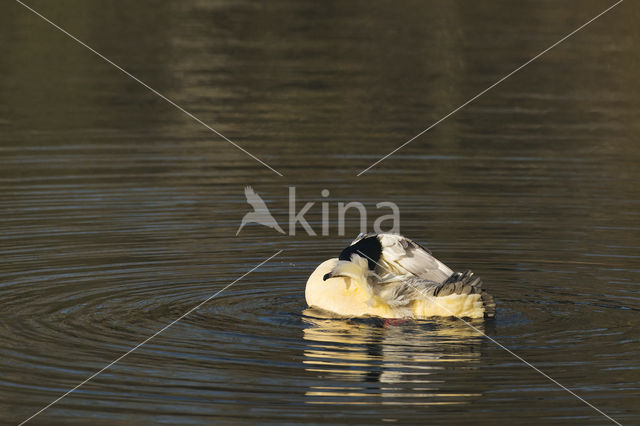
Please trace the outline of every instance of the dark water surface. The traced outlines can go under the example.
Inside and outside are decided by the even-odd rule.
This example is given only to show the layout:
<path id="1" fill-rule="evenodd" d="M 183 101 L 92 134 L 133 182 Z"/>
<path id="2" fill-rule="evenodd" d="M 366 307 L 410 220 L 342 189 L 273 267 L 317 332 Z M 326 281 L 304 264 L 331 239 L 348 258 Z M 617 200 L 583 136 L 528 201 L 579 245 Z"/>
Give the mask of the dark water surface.
<path id="1" fill-rule="evenodd" d="M 281 178 L 165 102 L 19 5 L 9 1 L 0 6 L 0 415 L 7 424 L 17 424 L 280 249 L 281 254 L 34 419 L 33 424 L 88 424 L 252 422 L 409 422 L 439 424 L 607 424 L 609 420 L 456 319 L 389 324 L 379 320 L 322 319 L 307 311 L 303 295 L 306 278 L 318 263 L 335 255 L 359 230 L 353 213 L 342 238 L 333 219 L 328 236 L 310 236 L 299 226 L 294 237 L 252 224 L 234 236 L 241 219 L 248 210 L 242 187 L 252 185 L 286 228 L 288 186 L 296 186 L 298 203 L 316 202 L 306 217 L 319 235 L 322 200 L 335 220 L 338 202 L 361 201 L 368 207 L 370 224 L 381 213 L 374 204 L 393 200 L 401 209 L 401 232 L 424 244 L 454 269 L 473 268 L 498 301 L 497 319 L 473 324 L 623 424 L 640 424 L 640 118 L 640 6 L 628 0 L 363 176 L 355 174 L 612 4 L 606 1 L 352 2 L 139 1 L 31 1 L 30 5 L 284 174 Z"/>

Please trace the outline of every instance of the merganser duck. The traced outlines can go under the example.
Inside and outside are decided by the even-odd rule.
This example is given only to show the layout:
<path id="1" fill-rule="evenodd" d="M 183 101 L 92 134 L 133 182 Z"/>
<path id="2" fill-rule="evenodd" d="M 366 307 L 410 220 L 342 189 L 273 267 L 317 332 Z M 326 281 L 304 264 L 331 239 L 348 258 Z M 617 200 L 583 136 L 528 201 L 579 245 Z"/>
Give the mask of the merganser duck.
<path id="1" fill-rule="evenodd" d="M 305 298 L 309 306 L 347 317 L 376 316 L 386 318 L 425 318 L 437 316 L 450 316 L 474 318 L 493 317 L 495 313 L 495 303 L 492 296 L 481 288 L 482 280 L 470 271 L 454 273 L 451 269 L 434 257 L 428 249 L 401 235 L 384 233 L 361 234 L 335 258 L 329 259 L 318 266 L 308 279 L 305 291 Z"/>

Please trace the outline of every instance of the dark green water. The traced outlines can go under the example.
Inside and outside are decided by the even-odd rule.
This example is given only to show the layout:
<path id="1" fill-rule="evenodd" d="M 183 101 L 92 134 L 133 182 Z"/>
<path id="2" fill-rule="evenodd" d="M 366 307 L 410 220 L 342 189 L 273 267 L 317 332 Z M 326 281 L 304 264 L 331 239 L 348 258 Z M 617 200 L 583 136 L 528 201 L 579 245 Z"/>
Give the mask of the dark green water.
<path id="1" fill-rule="evenodd" d="M 250 184 L 264 198 L 281 225 L 286 227 L 288 186 L 296 186 L 299 206 L 315 201 L 307 219 L 319 235 L 322 200 L 335 219 L 338 202 L 363 201 L 374 220 L 377 202 L 394 201 L 401 210 L 401 232 L 431 248 L 436 256 L 455 269 L 472 268 L 499 303 L 496 320 L 473 324 L 624 425 L 640 423 L 640 149 L 640 26 L 640 6 L 628 0 L 359 178 L 356 174 L 613 3 L 603 1 L 379 2 L 109 1 L 32 1 L 28 4 L 282 173 L 279 177 L 13 1 L 0 5 L 0 418 L 8 424 L 17 424 L 277 251 L 284 252 L 32 420 L 33 424 L 199 424 L 261 421 L 266 423 L 607 424 L 609 420 L 458 320 L 448 319 L 391 325 L 378 320 L 329 320 L 308 315 L 303 295 L 306 278 L 318 263 L 337 254 L 359 230 L 354 216 L 347 226 L 347 236 L 338 236 L 334 219 L 327 236 L 310 236 L 299 226 L 294 237 L 251 224 L 234 236 L 247 210 L 242 188 Z"/>

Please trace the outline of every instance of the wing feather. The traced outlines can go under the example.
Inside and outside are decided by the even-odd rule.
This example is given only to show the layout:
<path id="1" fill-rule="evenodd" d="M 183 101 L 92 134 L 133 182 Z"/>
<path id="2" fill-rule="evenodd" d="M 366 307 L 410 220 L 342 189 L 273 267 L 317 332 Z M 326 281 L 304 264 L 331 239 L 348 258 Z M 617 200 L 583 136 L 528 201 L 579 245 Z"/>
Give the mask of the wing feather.
<path id="1" fill-rule="evenodd" d="M 453 274 L 452 270 L 433 256 L 428 250 L 411 240 L 400 235 L 392 234 L 378 234 L 378 238 L 382 245 L 382 251 L 381 262 L 384 266 L 394 270 L 394 272 L 400 275 L 411 275 L 423 279 L 442 283 Z"/>

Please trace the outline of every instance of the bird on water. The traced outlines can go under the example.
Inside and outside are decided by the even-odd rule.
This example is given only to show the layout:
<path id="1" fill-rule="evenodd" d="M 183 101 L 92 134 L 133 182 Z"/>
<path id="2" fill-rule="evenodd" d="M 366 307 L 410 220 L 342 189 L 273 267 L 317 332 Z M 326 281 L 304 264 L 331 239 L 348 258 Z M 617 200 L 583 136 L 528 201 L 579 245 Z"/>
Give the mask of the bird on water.
<path id="1" fill-rule="evenodd" d="M 305 291 L 305 297 L 308 305 L 342 316 L 354 317 L 375 316 L 386 318 L 425 318 L 437 316 L 451 316 L 473 318 L 493 317 L 495 313 L 495 303 L 493 297 L 482 288 L 482 280 L 469 270 L 465 272 L 455 272 L 434 257 L 428 249 L 401 235 L 386 233 L 360 235 L 335 258 L 327 260 L 318 266 L 308 279 Z"/>

